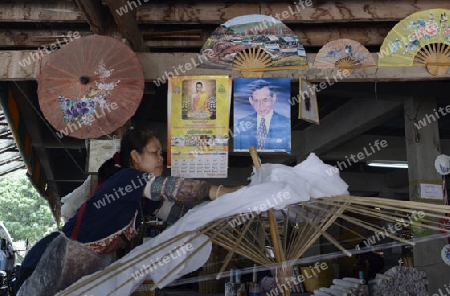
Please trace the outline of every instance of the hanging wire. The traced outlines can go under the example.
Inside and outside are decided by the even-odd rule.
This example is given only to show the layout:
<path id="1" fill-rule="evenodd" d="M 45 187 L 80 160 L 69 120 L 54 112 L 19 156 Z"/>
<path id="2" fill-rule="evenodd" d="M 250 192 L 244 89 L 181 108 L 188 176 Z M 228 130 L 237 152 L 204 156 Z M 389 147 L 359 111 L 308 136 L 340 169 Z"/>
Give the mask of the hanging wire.
<path id="1" fill-rule="evenodd" d="M 375 100 L 378 100 L 377 86 L 378 80 L 377 73 L 379 69 L 378 65 L 375 70 L 375 77 L 374 86 Z"/>
<path id="2" fill-rule="evenodd" d="M 68 150 L 63 143 L 56 133 L 53 130 L 49 124 L 42 115 L 37 109 L 34 105 L 30 99 L 25 93 L 18 83 L 15 80 L 14 83 L 21 93 L 26 99 L 30 105 L 36 113 L 44 123 L 48 129 L 64 149 L 67 154 L 74 163 L 78 169 L 79 169 L 82 174 L 86 174 L 82 168 L 73 156 Z"/>

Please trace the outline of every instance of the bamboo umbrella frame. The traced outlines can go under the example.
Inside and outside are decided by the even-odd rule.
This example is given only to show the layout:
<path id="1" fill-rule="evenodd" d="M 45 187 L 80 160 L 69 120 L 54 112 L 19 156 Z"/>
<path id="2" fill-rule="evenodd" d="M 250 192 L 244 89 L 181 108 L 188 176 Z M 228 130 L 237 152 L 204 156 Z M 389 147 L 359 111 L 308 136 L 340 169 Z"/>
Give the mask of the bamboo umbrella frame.
<path id="1" fill-rule="evenodd" d="M 450 206 L 410 201 L 401 201 L 381 198 L 363 197 L 342 195 L 313 199 L 307 201 L 288 205 L 284 210 L 275 210 L 271 209 L 266 212 L 238 214 L 216 220 L 194 230 L 183 233 L 173 237 L 153 249 L 148 249 L 132 256 L 129 260 L 118 265 L 113 264 L 103 270 L 81 280 L 57 295 L 63 296 L 72 295 L 75 291 L 80 295 L 88 294 L 90 290 L 104 282 L 112 279 L 125 269 L 138 265 L 143 260 L 154 257 L 157 252 L 177 242 L 183 241 L 187 244 L 203 234 L 207 235 L 212 242 L 228 250 L 229 254 L 225 259 L 220 272 L 224 271 L 234 253 L 238 254 L 261 265 L 268 266 L 277 266 L 278 278 L 281 282 L 292 276 L 288 263 L 300 258 L 311 245 L 321 236 L 345 254 L 351 256 L 350 252 L 335 238 L 326 231 L 332 224 L 350 231 L 360 238 L 365 238 L 356 229 L 367 232 L 380 233 L 397 241 L 411 245 L 415 243 L 388 231 L 379 224 L 368 222 L 366 218 L 375 219 L 387 223 L 402 223 L 402 229 L 407 229 L 425 227 L 432 230 L 450 233 L 450 230 L 439 227 L 438 219 L 448 219 L 446 214 L 450 213 Z M 164 280 L 190 259 L 209 242 L 206 241 L 165 276 Z M 104 295 L 111 295 L 118 292 L 122 286 L 135 279 L 131 276 L 120 286 Z M 260 164 L 259 158 L 255 152 L 251 152 L 255 168 L 259 168 Z M 150 267 L 155 266 L 162 261 L 165 255 L 161 255 Z M 418 218 L 418 213 L 429 217 L 428 222 Z M 99 281 L 92 288 L 86 285 L 95 281 Z M 182 248 L 178 247 L 167 252 L 166 256 L 170 256 L 170 252 Z M 290 291 L 282 290 L 283 295 L 288 296 Z M 235 225 L 232 221 L 241 221 L 240 225 Z M 155 282 L 153 289 L 160 284 Z"/>

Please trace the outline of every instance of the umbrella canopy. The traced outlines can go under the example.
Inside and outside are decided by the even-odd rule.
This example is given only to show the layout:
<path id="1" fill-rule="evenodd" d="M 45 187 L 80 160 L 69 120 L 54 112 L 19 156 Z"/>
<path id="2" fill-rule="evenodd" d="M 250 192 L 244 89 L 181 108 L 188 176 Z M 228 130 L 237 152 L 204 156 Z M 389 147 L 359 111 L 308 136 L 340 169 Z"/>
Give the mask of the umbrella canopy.
<path id="1" fill-rule="evenodd" d="M 398 67 L 411 66 L 415 63 L 425 64 L 430 73 L 434 75 L 438 75 L 443 74 L 447 71 L 450 64 L 450 27 L 448 21 L 448 15 L 450 15 L 450 10 L 442 9 L 432 9 L 414 13 L 397 23 L 384 40 L 380 49 L 378 66 L 394 66 Z"/>
<path id="2" fill-rule="evenodd" d="M 134 52 L 120 41 L 110 37 L 95 35 L 78 38 L 52 54 L 43 69 L 38 86 L 38 95 L 40 107 L 45 117 L 53 127 L 63 135 L 79 138 L 96 138 L 111 133 L 123 125 L 133 116 L 141 101 L 144 89 L 144 78 L 142 68 Z"/>

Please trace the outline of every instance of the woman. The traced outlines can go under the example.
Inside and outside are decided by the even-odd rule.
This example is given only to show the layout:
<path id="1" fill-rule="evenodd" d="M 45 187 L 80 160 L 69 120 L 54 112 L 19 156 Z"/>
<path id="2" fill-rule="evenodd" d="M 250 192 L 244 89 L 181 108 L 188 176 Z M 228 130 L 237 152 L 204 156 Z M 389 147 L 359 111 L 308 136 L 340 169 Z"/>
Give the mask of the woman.
<path id="1" fill-rule="evenodd" d="M 122 138 L 120 153 L 117 153 L 100 167 L 98 172 L 99 184 L 90 198 L 80 208 L 77 212 L 64 226 L 61 232 L 67 237 L 82 243 L 87 249 L 99 254 L 110 254 L 115 251 L 129 246 L 131 239 L 136 236 L 138 227 L 141 223 L 143 215 L 154 214 L 166 221 L 175 222 L 183 214 L 179 206 L 175 202 L 185 202 L 200 201 L 206 198 L 213 200 L 226 193 L 234 192 L 243 186 L 229 187 L 209 185 L 206 181 L 176 177 L 162 177 L 163 167 L 163 161 L 161 144 L 159 140 L 150 129 L 130 129 Z M 18 282 L 19 288 L 28 277 L 32 275 L 47 247 L 59 237 L 62 233 L 55 232 L 40 240 L 29 252 L 22 263 L 22 268 Z M 58 281 L 65 283 L 59 287 L 48 287 L 48 289 L 63 289 L 75 281 Z M 40 277 L 38 273 L 33 277 Z M 71 276 L 74 277 L 72 268 Z"/>

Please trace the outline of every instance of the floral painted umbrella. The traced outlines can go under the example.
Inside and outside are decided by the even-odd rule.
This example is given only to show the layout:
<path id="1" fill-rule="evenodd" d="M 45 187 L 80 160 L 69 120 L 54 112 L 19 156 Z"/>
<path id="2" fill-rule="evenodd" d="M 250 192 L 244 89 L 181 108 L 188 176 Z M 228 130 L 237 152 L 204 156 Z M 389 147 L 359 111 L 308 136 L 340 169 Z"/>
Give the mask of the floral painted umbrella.
<path id="1" fill-rule="evenodd" d="M 414 13 L 404 19 L 395 25 L 393 29 L 389 32 L 380 49 L 378 65 L 387 67 L 391 66 L 396 67 L 413 66 L 413 64 L 425 64 L 429 72 L 433 75 L 441 75 L 447 72 L 450 62 L 450 28 L 448 18 L 450 14 L 450 10 L 442 9 L 431 9 Z"/>
<path id="2" fill-rule="evenodd" d="M 110 37 L 95 35 L 91 35 L 77 39 L 51 55 L 44 67 L 38 84 L 38 94 L 40 107 L 45 117 L 52 126 L 62 134 L 77 138 L 95 138 L 112 133 L 118 128 L 122 126 L 133 116 L 141 101 L 144 89 L 144 78 L 142 68 L 134 52 L 120 41 Z"/>

